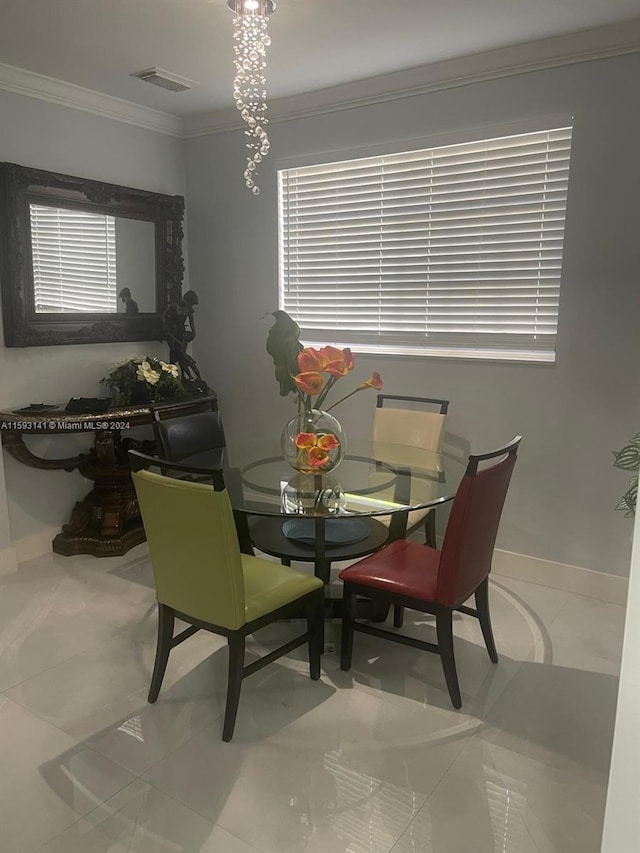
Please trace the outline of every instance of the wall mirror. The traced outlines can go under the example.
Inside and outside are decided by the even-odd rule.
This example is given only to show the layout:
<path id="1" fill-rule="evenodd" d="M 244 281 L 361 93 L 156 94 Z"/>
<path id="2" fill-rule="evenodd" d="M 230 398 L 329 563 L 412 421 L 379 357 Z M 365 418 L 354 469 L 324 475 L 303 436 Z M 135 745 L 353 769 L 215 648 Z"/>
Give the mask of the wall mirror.
<path id="1" fill-rule="evenodd" d="M 4 341 L 6 346 L 32 346 L 162 339 L 162 315 L 169 302 L 180 299 L 183 271 L 182 250 L 184 199 L 10 164 L 0 163 L 0 283 L 2 294 Z"/>

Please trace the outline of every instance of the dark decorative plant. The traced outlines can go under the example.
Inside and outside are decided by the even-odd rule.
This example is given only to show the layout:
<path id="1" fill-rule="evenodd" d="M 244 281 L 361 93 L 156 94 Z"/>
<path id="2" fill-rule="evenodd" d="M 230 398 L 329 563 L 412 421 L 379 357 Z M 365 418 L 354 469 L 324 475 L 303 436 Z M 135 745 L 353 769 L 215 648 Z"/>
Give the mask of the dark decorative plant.
<path id="1" fill-rule="evenodd" d="M 630 471 L 638 471 L 640 467 L 640 433 L 638 433 L 619 451 L 612 451 L 615 458 L 614 466 L 623 470 Z M 635 516 L 638 487 L 638 477 L 636 474 L 629 482 L 629 487 L 625 493 L 621 498 L 614 509 L 625 512 L 625 517 L 631 517 Z"/>
<path id="2" fill-rule="evenodd" d="M 267 338 L 266 348 L 274 363 L 275 369 L 275 376 L 280 386 L 280 396 L 286 397 L 290 392 L 297 393 L 297 388 L 293 378 L 298 372 L 297 361 L 298 354 L 303 350 L 303 346 L 299 339 L 300 335 L 300 327 L 287 313 L 281 310 L 273 312 L 275 322 L 269 331 Z"/>

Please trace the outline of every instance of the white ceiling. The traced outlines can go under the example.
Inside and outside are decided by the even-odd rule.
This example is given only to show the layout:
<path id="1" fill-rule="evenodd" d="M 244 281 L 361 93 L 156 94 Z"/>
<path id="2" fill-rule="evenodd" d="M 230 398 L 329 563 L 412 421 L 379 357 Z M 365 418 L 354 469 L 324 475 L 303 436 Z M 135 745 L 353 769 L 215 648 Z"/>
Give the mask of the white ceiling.
<path id="1" fill-rule="evenodd" d="M 233 74 L 232 17 L 225 0 L 0 0 L 0 62 L 85 87 L 141 105 L 183 117 L 232 106 L 231 87 Z M 273 43 L 268 56 L 268 89 L 270 99 L 298 94 L 390 72 L 528 41 L 624 21 L 640 15 L 640 0 L 374 0 L 280 0 L 269 25 Z M 177 95 L 131 78 L 130 73 L 155 65 L 200 83 L 193 90 Z"/>

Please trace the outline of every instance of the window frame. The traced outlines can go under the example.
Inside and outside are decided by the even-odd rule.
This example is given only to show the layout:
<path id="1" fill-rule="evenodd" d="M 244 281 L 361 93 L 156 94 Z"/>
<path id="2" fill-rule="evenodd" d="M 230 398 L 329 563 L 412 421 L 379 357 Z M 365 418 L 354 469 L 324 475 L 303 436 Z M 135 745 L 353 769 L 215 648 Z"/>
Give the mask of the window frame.
<path id="1" fill-rule="evenodd" d="M 565 237 L 570 195 L 570 176 L 573 140 L 574 119 L 573 114 L 565 113 L 537 117 L 532 120 L 479 126 L 463 130 L 355 149 L 333 150 L 278 160 L 276 164 L 278 172 L 278 297 L 279 307 L 285 310 L 285 254 L 283 173 L 290 169 L 337 164 L 352 160 L 389 155 L 402 155 L 423 150 L 467 143 L 482 142 L 504 137 L 557 130 L 563 128 L 569 128 L 567 163 L 567 183 L 560 240 L 560 258 L 557 276 L 558 300 L 555 316 L 556 329 L 552 348 L 544 350 L 518 344 L 516 336 L 511 344 L 503 338 L 505 346 L 480 346 L 470 343 L 465 348 L 463 336 L 465 332 L 459 332 L 461 342 L 451 345 L 438 343 L 422 346 L 398 339 L 375 344 L 361 339 L 355 330 L 330 333 L 319 328 L 303 328 L 305 344 L 332 344 L 343 347 L 348 346 L 356 352 L 408 357 L 425 357 L 506 362 L 525 362 L 541 364 L 552 364 L 556 362 L 562 280 L 562 268 L 566 248 Z"/>

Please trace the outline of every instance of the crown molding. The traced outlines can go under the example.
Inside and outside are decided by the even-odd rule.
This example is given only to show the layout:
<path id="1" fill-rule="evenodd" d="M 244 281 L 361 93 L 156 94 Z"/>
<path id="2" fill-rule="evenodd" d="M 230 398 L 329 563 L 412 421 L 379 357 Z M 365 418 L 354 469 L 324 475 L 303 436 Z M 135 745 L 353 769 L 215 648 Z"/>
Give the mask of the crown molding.
<path id="1" fill-rule="evenodd" d="M 0 89 L 29 97 L 35 98 L 137 126 L 145 129 L 178 137 L 183 137 L 183 123 L 180 117 L 157 110 L 134 104 L 128 101 L 108 95 L 64 81 L 6 64 L 0 63 Z"/>
<path id="2" fill-rule="evenodd" d="M 412 68 L 302 94 L 269 101 L 271 123 L 324 114 L 428 93 L 555 67 L 640 52 L 640 16 L 626 22 L 523 43 Z M 140 105 L 64 81 L 6 64 L 0 63 L 0 89 L 87 112 L 179 138 L 190 138 L 242 128 L 235 109 L 231 107 L 184 118 Z"/>
<path id="3" fill-rule="evenodd" d="M 275 99 L 269 102 L 270 123 L 274 123 L 324 114 L 428 93 L 555 67 L 640 52 L 640 17 L 622 23 L 514 45 L 408 69 L 298 95 Z M 231 107 L 184 118 L 184 137 L 190 138 L 242 128 L 235 109 Z"/>

